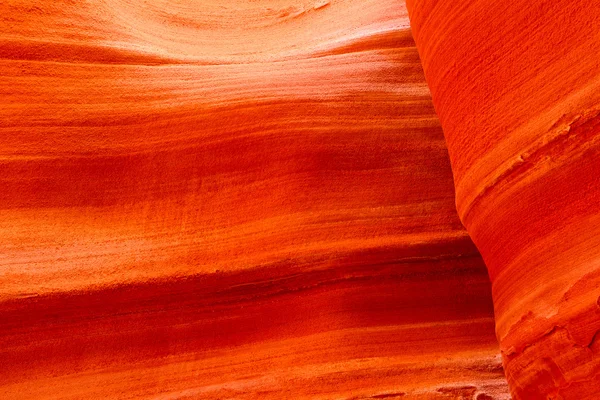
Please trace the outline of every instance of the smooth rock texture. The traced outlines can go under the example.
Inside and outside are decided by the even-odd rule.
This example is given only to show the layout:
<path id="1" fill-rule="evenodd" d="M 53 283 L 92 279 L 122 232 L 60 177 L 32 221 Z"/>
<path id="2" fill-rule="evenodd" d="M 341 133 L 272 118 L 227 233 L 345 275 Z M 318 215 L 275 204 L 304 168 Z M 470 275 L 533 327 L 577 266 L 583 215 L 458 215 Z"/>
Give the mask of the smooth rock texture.
<path id="1" fill-rule="evenodd" d="M 0 3 L 0 171 L 0 366 L 0 397 L 4 399 L 362 399 L 509 399 L 495 335 L 489 280 L 484 264 L 456 215 L 451 171 L 442 131 L 434 111 L 411 34 L 403 1 L 360 0 L 320 2 L 240 1 L 12 0 Z"/>
<path id="2" fill-rule="evenodd" d="M 486 262 L 492 282 L 497 331 L 509 384 L 514 399 L 599 399 L 600 394 L 600 239 L 600 7 L 596 1 L 551 0 L 521 0 L 506 2 L 483 0 L 460 2 L 448 0 L 408 0 L 413 31 L 435 106 L 447 139 L 456 188 L 456 201 L 459 215 Z"/>

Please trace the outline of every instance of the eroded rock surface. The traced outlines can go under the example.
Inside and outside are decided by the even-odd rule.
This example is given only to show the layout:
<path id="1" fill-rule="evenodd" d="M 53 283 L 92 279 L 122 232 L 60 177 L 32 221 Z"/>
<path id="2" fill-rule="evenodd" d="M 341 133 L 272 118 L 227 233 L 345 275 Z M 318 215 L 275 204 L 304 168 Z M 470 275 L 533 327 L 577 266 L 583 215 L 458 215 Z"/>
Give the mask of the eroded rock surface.
<path id="1" fill-rule="evenodd" d="M 434 111 L 402 2 L 373 0 L 316 2 L 268 1 L 11 1 L 0 3 L 0 130 L 0 241 L 0 397 L 7 399 L 226 399 L 338 398 L 361 399 L 508 399 L 508 393 L 495 336 L 489 280 L 482 261 L 455 213 L 452 176 L 442 131 Z"/>
<path id="2" fill-rule="evenodd" d="M 600 395 L 600 357 L 597 340 L 600 323 L 600 246 L 600 9 L 597 2 L 569 1 L 519 1 L 503 2 L 480 0 L 466 2 L 421 0 L 409 0 L 408 4 L 413 30 L 435 106 L 447 139 L 454 176 L 459 215 L 486 262 L 492 280 L 497 330 L 508 380 L 515 399 L 598 399 Z"/>

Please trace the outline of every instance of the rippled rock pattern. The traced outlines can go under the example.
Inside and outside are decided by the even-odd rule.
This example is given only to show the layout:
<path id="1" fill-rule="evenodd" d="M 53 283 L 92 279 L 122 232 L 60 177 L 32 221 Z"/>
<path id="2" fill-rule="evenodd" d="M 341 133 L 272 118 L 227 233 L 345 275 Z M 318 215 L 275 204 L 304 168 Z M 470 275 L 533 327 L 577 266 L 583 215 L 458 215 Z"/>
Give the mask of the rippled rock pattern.
<path id="1" fill-rule="evenodd" d="M 456 187 L 458 213 L 486 262 L 492 282 L 497 331 L 509 384 L 514 399 L 600 399 L 600 391 L 600 225 L 600 8 L 597 2 L 553 0 L 499 2 L 488 0 L 461 1 L 408 0 L 413 30 L 435 106 L 447 139 Z"/>
<path id="2" fill-rule="evenodd" d="M 600 9 L 595 1 L 539 0 L 494 1 L 408 0 L 413 33 L 403 0 L 230 0 L 41 0 L 10 0 L 0 4 L 0 361 L 0 399 L 283 399 L 597 400 L 600 395 L 600 262 Z"/>

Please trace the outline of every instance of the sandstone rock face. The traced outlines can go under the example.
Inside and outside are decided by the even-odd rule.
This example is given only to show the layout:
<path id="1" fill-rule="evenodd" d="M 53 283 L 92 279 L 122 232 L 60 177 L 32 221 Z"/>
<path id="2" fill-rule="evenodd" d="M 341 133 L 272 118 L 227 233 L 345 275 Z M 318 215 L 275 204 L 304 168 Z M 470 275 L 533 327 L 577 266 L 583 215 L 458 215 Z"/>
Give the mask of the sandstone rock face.
<path id="1" fill-rule="evenodd" d="M 307 398 L 505 399 L 509 397 L 495 337 L 490 288 L 486 268 L 455 213 L 452 176 L 446 147 L 411 35 L 402 1 L 361 0 L 319 2 L 249 1 L 12 0 L 0 3 L 1 140 L 0 145 L 0 397 L 4 399 L 300 399 Z M 570 291 L 577 300 L 588 290 L 584 282 Z M 585 116 L 576 129 L 588 131 L 594 127 Z M 587 260 L 563 255 L 580 270 Z M 572 166 L 589 178 L 591 171 L 578 161 Z M 579 234 L 580 247 L 594 237 Z M 559 311 L 582 315 L 579 308 Z M 547 341 L 566 333 L 559 329 Z"/>
<path id="2" fill-rule="evenodd" d="M 600 346 L 597 333 L 600 327 L 600 9 L 597 2 L 569 1 L 493 1 L 409 0 L 408 4 L 413 31 L 435 106 L 447 139 L 456 188 L 456 201 L 459 215 L 486 262 L 492 282 L 497 331 L 509 384 L 514 399 L 600 399 Z"/>

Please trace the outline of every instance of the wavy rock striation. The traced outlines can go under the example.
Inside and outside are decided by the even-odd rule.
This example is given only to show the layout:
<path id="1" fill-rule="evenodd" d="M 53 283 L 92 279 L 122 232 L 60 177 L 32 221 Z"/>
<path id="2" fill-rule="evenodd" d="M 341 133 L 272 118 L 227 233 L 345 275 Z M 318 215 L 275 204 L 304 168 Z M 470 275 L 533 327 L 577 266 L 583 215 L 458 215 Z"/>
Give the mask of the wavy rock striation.
<path id="1" fill-rule="evenodd" d="M 469 399 L 508 399 L 508 393 L 493 329 L 493 311 L 488 277 L 482 260 L 455 213 L 452 177 L 446 147 L 410 32 L 404 4 L 398 1 L 362 0 L 319 2 L 237 1 L 13 0 L 0 3 L 0 171 L 0 366 L 0 397 L 8 399 L 226 399 L 336 398 Z"/>
<path id="2" fill-rule="evenodd" d="M 600 395 L 600 353 L 597 333 L 600 329 L 600 118 L 600 9 L 596 2 L 556 0 L 499 2 L 487 0 L 465 2 L 422 0 L 409 0 L 408 4 L 414 34 L 434 103 L 447 139 L 456 188 L 456 201 L 459 215 L 486 262 L 492 282 L 497 334 L 511 391 L 515 399 L 598 399 Z"/>

